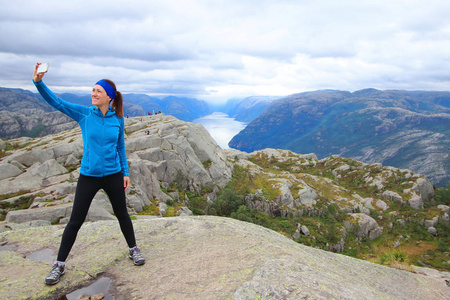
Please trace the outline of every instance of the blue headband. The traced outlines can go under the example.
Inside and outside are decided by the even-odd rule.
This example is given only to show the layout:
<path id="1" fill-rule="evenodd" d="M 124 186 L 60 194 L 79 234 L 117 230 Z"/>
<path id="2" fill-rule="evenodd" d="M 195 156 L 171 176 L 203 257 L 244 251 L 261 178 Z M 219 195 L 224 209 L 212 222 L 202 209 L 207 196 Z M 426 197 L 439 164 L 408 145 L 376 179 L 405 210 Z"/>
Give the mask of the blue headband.
<path id="1" fill-rule="evenodd" d="M 99 80 L 96 84 L 102 86 L 107 94 L 111 99 L 112 101 L 115 98 L 116 92 L 114 89 L 107 81 L 103 80 Z"/>

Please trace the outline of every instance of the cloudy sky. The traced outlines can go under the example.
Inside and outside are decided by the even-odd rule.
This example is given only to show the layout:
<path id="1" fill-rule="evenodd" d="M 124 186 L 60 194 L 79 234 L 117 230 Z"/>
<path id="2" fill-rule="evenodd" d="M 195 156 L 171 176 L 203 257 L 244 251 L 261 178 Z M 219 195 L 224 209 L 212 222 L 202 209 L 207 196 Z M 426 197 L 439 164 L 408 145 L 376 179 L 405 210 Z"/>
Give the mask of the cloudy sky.
<path id="1" fill-rule="evenodd" d="M 50 61 L 50 70 L 43 80 L 55 91 L 89 91 L 99 78 L 109 78 L 115 81 L 119 89 L 125 93 L 145 93 L 151 95 L 170 95 L 189 96 L 212 102 L 222 102 L 231 97 L 257 95 L 283 95 L 321 89 L 335 89 L 353 91 L 366 88 L 420 90 L 450 90 L 450 2 L 446 0 L 338 0 L 143 0 L 139 1 L 53 0 L 0 0 L 0 86 L 34 90 L 31 81 L 32 70 L 37 61 Z"/>

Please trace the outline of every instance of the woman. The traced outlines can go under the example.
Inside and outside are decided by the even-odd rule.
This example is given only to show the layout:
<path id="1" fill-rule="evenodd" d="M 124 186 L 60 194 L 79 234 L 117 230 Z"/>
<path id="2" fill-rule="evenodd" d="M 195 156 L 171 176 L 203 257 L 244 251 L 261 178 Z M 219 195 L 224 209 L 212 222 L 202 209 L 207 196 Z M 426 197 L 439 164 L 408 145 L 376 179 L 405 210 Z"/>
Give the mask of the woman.
<path id="1" fill-rule="evenodd" d="M 133 260 L 135 265 L 143 265 L 145 260 L 137 246 L 132 222 L 127 212 L 125 192 L 130 184 L 125 148 L 124 135 L 123 100 L 121 93 L 117 91 L 115 85 L 112 81 L 105 79 L 98 81 L 93 88 L 91 96 L 93 106 L 89 107 L 70 103 L 56 96 L 42 81 L 44 73 L 38 73 L 39 62 L 37 63 L 33 75 L 33 81 L 42 97 L 52 106 L 77 121 L 81 128 L 83 141 L 83 155 L 71 217 L 64 231 L 58 253 L 57 260 L 45 280 L 46 284 L 56 284 L 65 271 L 65 262 L 74 243 L 78 232 L 87 214 L 93 198 L 99 189 L 103 189 L 109 197 L 115 215 L 118 219 L 123 234 L 129 247 L 129 258 Z"/>

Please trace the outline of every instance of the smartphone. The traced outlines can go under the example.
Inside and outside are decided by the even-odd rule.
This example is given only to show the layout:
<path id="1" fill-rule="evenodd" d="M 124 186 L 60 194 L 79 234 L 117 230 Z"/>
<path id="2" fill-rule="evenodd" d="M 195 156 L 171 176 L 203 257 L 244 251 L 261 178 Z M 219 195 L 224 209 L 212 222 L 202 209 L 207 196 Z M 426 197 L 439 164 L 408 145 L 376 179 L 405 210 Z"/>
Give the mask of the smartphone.
<path id="1" fill-rule="evenodd" d="M 44 63 L 40 64 L 38 68 L 37 73 L 45 73 L 47 72 L 49 67 L 49 63 Z"/>

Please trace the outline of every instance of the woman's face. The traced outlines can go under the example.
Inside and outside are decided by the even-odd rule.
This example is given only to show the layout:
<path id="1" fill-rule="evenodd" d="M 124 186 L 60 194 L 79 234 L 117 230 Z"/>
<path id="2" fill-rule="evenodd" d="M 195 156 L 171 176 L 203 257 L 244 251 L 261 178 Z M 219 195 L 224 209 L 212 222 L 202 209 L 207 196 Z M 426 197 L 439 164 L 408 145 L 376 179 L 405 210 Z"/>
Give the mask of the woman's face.
<path id="1" fill-rule="evenodd" d="M 99 85 L 95 85 L 92 91 L 91 96 L 92 100 L 92 104 L 98 106 L 96 107 L 108 106 L 111 99 L 107 94 L 103 87 Z"/>

